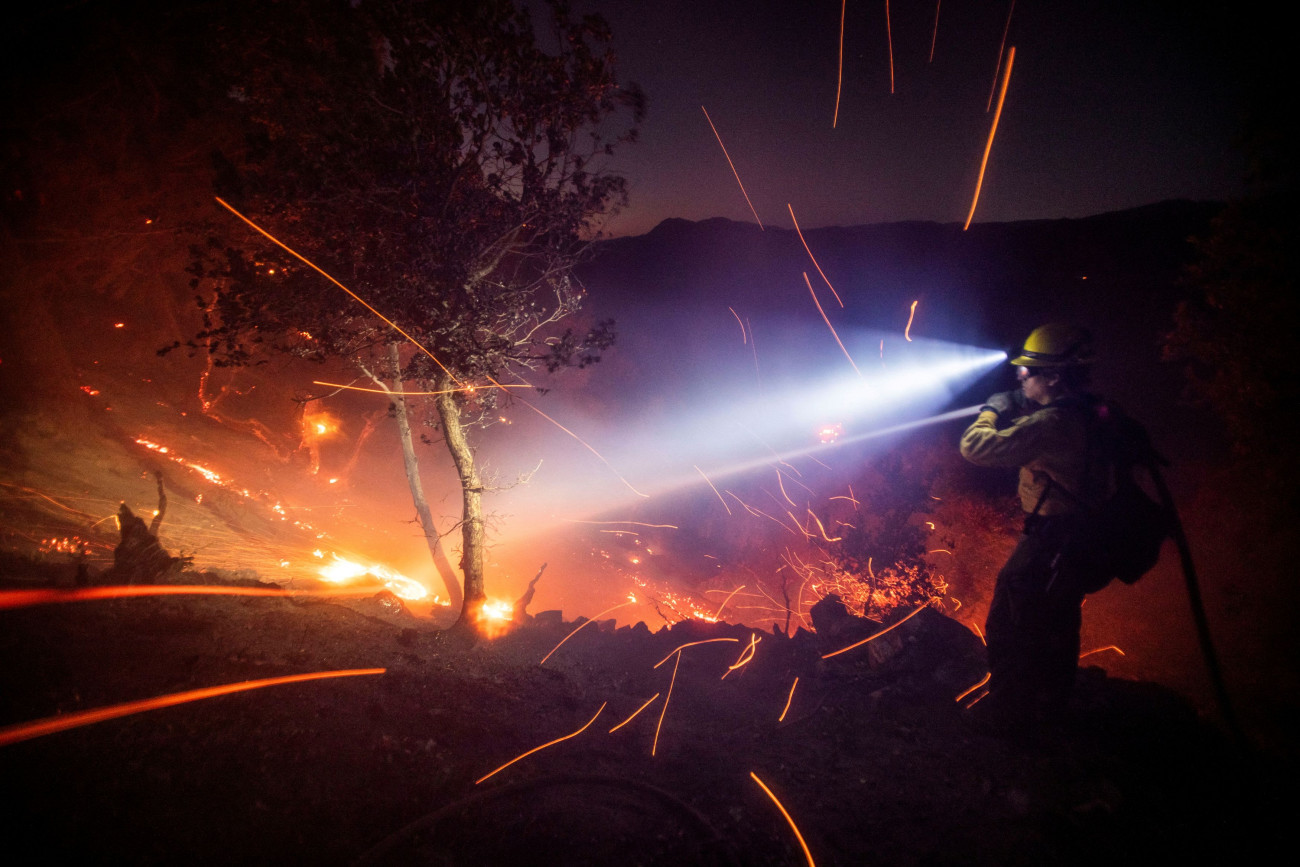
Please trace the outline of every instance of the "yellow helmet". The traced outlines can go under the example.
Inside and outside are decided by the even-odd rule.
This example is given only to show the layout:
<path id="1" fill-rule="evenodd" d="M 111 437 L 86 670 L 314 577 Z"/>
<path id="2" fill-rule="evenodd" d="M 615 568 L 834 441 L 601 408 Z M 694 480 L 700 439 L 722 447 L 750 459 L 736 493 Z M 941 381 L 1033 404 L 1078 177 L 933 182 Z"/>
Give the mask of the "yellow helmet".
<path id="1" fill-rule="evenodd" d="M 1026 339 L 1021 354 L 1010 362 L 1013 366 L 1036 367 L 1067 367 L 1087 365 L 1093 361 L 1092 336 L 1088 330 L 1078 326 L 1060 323 L 1052 323 L 1037 328 Z"/>

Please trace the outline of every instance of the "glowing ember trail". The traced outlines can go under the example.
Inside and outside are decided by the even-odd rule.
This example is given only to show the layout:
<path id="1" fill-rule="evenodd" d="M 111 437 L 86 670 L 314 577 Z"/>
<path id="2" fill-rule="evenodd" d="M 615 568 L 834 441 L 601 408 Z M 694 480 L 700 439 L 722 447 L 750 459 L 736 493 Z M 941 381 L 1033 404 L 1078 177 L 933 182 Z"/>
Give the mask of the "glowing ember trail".
<path id="1" fill-rule="evenodd" d="M 713 618 L 715 622 L 719 619 L 722 612 L 726 605 L 740 590 L 744 589 L 745 585 L 741 585 L 736 588 L 725 598 L 715 614 Z"/>
<path id="2" fill-rule="evenodd" d="M 918 614 L 924 609 L 930 605 L 932 600 L 922 603 L 917 609 L 916 609 L 903 618 L 891 625 L 853 644 L 836 651 L 823 655 L 822 659 L 827 659 L 858 647 L 871 641 L 896 628 Z"/>
<path id="3" fill-rule="evenodd" d="M 940 14 L 941 0 L 937 0 L 936 5 L 936 10 L 933 33 L 932 36 L 932 42 L 928 62 L 932 62 L 934 57 L 935 45 L 937 41 L 937 32 Z"/>
<path id="4" fill-rule="evenodd" d="M 680 653 L 678 653 L 675 663 L 668 693 L 665 697 L 665 701 L 657 724 L 651 752 L 652 757 L 656 755 L 658 741 L 664 718 L 671 696 L 677 672 L 681 659 Z"/>
<path id="5" fill-rule="evenodd" d="M 955 697 L 954 701 L 959 702 L 968 695 L 983 687 L 991 679 L 991 672 L 985 675 L 981 680 L 964 691 Z"/>
<path id="6" fill-rule="evenodd" d="M 541 750 L 577 736 L 587 729 L 598 718 L 607 704 L 603 702 L 594 716 L 583 727 L 572 733 L 553 740 L 532 749 L 506 763 L 475 781 L 475 785 L 480 784 L 486 780 L 517 762 Z"/>
<path id="7" fill-rule="evenodd" d="M 978 201 L 988 161 L 1004 102 L 1015 55 L 1015 48 L 1013 45 L 1008 52 L 1006 68 L 1001 90 L 999 94 L 997 106 L 984 152 L 978 177 L 973 201 L 963 231 L 968 229 L 973 218 Z"/>
<path id="8" fill-rule="evenodd" d="M 747 344 L 748 340 L 745 326 L 738 315 L 732 307 L 728 306 L 728 310 L 733 313 L 733 315 L 741 328 L 742 332 L 742 344 Z"/>
<path id="9" fill-rule="evenodd" d="M 631 604 L 635 604 L 637 600 L 633 597 L 628 601 L 609 608 L 596 615 L 594 618 L 587 620 L 574 629 L 567 635 L 539 662 L 539 666 L 543 664 L 568 640 L 579 631 L 592 623 L 596 622 L 605 614 Z"/>
<path id="10" fill-rule="evenodd" d="M 913 301 L 910 308 L 909 318 L 905 330 L 905 337 L 906 341 L 911 342 L 910 333 L 910 329 L 913 323 L 916 309 L 919 299 Z"/>
<path id="11" fill-rule="evenodd" d="M 788 202 L 788 206 L 794 227 L 799 238 L 810 258 L 823 280 L 831 291 L 840 307 L 844 309 L 844 305 L 837 292 L 832 285 L 809 248 L 798 224 L 793 211 L 792 206 Z"/>
<path id="12" fill-rule="evenodd" d="M 722 495 L 709 479 L 707 475 L 697 466 L 692 466 L 704 479 L 723 505 L 729 515 L 733 514 Z"/>
<path id="13" fill-rule="evenodd" d="M 230 205 L 220 197 L 214 197 L 217 202 L 256 231 L 327 279 L 391 327 L 427 355 L 454 382 L 463 387 L 465 385 L 425 347 L 413 337 L 378 311 L 332 276 L 303 256 L 276 238 Z"/>
<path id="14" fill-rule="evenodd" d="M 798 683 L 799 678 L 796 676 L 793 682 L 788 695 L 787 701 L 778 719 L 778 722 L 783 722 L 791 706 L 794 693 Z"/>
<path id="15" fill-rule="evenodd" d="M 815 304 L 824 321 L 830 330 L 833 336 L 853 368 L 860 378 L 863 378 L 861 373 L 851 356 L 835 331 L 824 311 L 812 287 L 806 272 L 802 272 Z"/>
<path id="16" fill-rule="evenodd" d="M 714 133 L 739 185 L 743 195 L 761 230 L 765 229 L 744 188 L 737 171 L 717 130 L 704 106 L 701 107 L 710 126 Z"/>
<path id="17" fill-rule="evenodd" d="M 986 113 L 992 105 L 993 94 L 996 90 L 998 74 L 1001 67 L 1002 58 L 1006 45 L 1006 41 L 1015 4 L 1015 0 L 1011 0 L 1009 8 L 1008 14 L 999 48 L 997 62 L 988 100 L 986 107 Z M 1008 60 L 1008 67 L 1010 64 L 1010 57 Z M 1014 47 L 1011 52 L 1014 53 Z"/>
<path id="18" fill-rule="evenodd" d="M 839 45 L 839 54 L 837 80 L 836 99 L 832 127 L 836 129 L 842 86 L 843 52 L 843 47 L 845 24 L 845 12 L 847 0 L 842 0 Z"/>
<path id="19" fill-rule="evenodd" d="M 31 722 L 0 728 L 0 747 L 26 740 L 108 720 L 189 702 L 272 686 L 322 679 L 383 674 L 386 668 L 327 671 L 255 680 L 193 690 L 81 712 L 65 714 Z"/>
<path id="20" fill-rule="evenodd" d="M 638 490 L 610 464 L 608 460 L 593 447 L 575 433 L 529 402 L 515 395 L 514 399 L 531 409 L 574 439 L 583 446 L 602 462 L 628 489 L 638 496 L 648 499 L 649 495 Z"/>
<path id="21" fill-rule="evenodd" d="M 1080 654 L 1079 658 L 1081 659 L 1088 656 L 1107 651 L 1113 651 L 1122 656 L 1127 655 L 1118 646 L 1110 645 L 1085 652 Z"/>
<path id="22" fill-rule="evenodd" d="M 657 693 L 648 700 L 627 718 L 609 730 L 611 734 L 629 723 L 659 697 L 661 693 Z"/>
<path id="23" fill-rule="evenodd" d="M 750 662 L 756 653 L 756 644 L 762 639 L 755 633 L 751 633 L 751 639 L 749 643 L 735 663 L 730 666 L 723 674 L 720 679 L 724 679 L 732 672 L 742 667 Z"/>
<path id="24" fill-rule="evenodd" d="M 124 585 L 63 589 L 48 589 L 13 591 L 0 591 L 0 610 L 14 609 L 39 605 L 107 599 L 171 595 L 217 595 L 289 598 L 300 597 L 342 597 L 372 595 L 374 588 L 362 588 L 309 591 L 279 590 L 275 589 L 206 585 Z"/>
<path id="25" fill-rule="evenodd" d="M 751 772 L 750 776 L 762 789 L 777 807 L 790 825 L 805 855 L 809 867 L 815 867 L 815 863 L 811 853 L 800 831 L 789 813 L 772 791 L 755 773 Z"/>
<path id="26" fill-rule="evenodd" d="M 688 647 L 711 643 L 728 642 L 739 643 L 739 639 L 727 637 L 728 638 L 721 638 L 707 639 L 683 644 L 676 648 L 652 668 L 657 669 L 675 655 L 679 655 L 682 650 Z"/>
<path id="27" fill-rule="evenodd" d="M 892 45 L 892 33 L 889 0 L 885 0 L 885 11 L 889 58 L 890 74 L 890 81 L 891 85 L 890 90 L 891 94 L 895 93 L 894 63 Z"/>
<path id="28" fill-rule="evenodd" d="M 313 381 L 312 384 L 336 388 L 342 390 L 381 394 L 392 396 L 434 396 L 451 393 L 473 393 L 477 387 L 471 385 L 460 388 L 437 391 L 397 391 L 390 389 L 371 388 L 323 381 Z M 526 384 L 498 384 L 494 386 L 503 389 L 530 389 L 534 387 Z"/>

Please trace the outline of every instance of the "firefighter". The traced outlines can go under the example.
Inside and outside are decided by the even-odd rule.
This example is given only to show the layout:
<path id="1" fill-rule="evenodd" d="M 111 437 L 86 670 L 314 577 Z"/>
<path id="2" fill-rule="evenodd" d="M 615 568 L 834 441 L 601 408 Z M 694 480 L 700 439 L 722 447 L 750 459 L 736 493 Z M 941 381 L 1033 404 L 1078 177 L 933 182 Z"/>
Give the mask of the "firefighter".
<path id="1" fill-rule="evenodd" d="M 960 440 L 960 453 L 973 464 L 988 467 L 1019 467 L 1019 500 L 1025 515 L 1023 532 L 1013 553 L 999 573 L 985 628 L 990 674 L 988 696 L 973 709 L 981 727 L 1012 735 L 1026 735 L 1037 725 L 1063 715 L 1075 678 L 1079 650 L 1082 600 L 1089 581 L 1083 565 L 1067 549 L 1068 538 L 1083 508 L 1110 495 L 1114 484 L 1104 463 L 1091 461 L 1088 451 L 1089 408 L 1094 400 L 1087 392 L 1092 352 L 1090 332 L 1071 324 L 1047 324 L 1031 332 L 1019 356 L 1013 359 L 1021 389 L 992 395 Z"/>

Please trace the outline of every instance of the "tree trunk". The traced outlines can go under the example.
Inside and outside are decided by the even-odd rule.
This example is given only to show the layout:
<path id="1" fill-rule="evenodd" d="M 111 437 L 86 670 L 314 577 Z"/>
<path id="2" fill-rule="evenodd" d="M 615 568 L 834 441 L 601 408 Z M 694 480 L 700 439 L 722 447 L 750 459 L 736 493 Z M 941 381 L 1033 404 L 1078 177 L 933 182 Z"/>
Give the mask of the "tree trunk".
<path id="1" fill-rule="evenodd" d="M 454 386 L 450 379 L 444 376 L 438 379 L 436 389 L 439 393 L 435 399 L 446 443 L 458 471 L 463 493 L 461 570 L 464 576 L 464 604 L 457 625 L 471 622 L 482 602 L 486 599 L 483 569 L 485 537 L 481 499 L 482 484 L 478 474 L 473 452 L 470 447 L 460 420 L 460 411 L 451 390 Z"/>
<path id="2" fill-rule="evenodd" d="M 400 374 L 401 367 L 398 343 L 389 345 L 389 355 L 391 383 L 390 396 L 394 402 L 400 442 L 402 447 L 405 471 L 420 525 L 425 536 L 436 570 L 444 585 L 452 609 L 461 609 L 464 597 L 458 580 L 444 550 L 422 487 L 406 401 L 402 395 L 403 385 Z"/>

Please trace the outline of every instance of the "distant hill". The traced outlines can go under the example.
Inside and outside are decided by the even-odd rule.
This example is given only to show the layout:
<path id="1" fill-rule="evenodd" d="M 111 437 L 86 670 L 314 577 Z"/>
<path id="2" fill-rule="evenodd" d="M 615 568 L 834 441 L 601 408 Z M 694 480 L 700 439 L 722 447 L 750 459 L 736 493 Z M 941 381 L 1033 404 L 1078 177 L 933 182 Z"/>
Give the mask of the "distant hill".
<path id="1" fill-rule="evenodd" d="M 1172 201 L 1085 218 L 978 224 L 963 232 L 959 224 L 909 222 L 806 230 L 803 237 L 845 306 L 840 309 L 795 232 L 717 218 L 698 222 L 668 219 L 646 235 L 603 241 L 579 273 L 591 292 L 590 313 L 617 319 L 621 338 L 608 360 L 614 365 L 689 381 L 710 358 L 708 346 L 742 338 L 737 320 L 748 321 L 760 360 L 797 333 L 796 341 L 830 340 L 803 279 L 805 272 L 836 329 L 873 329 L 902 338 L 913 300 L 918 302 L 910 335 L 992 347 L 1015 347 L 1032 328 L 1049 320 L 1073 320 L 1093 329 L 1098 343 L 1097 381 L 1101 389 L 1132 405 L 1156 404 L 1161 414 L 1179 402 L 1181 373 L 1160 365 L 1160 342 L 1184 288 L 1180 284 L 1181 269 L 1196 255 L 1190 238 L 1204 234 L 1224 205 L 1212 202 Z M 615 389 L 624 378 L 600 376 L 591 385 Z"/>

